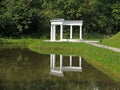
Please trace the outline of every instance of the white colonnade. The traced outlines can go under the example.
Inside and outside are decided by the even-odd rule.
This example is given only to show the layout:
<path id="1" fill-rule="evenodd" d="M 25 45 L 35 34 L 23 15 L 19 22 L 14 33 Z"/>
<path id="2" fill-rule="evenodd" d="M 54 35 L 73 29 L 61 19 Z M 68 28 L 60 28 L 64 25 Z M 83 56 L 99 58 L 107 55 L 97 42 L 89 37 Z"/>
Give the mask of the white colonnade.
<path id="1" fill-rule="evenodd" d="M 60 27 L 60 41 L 64 41 L 66 39 L 63 39 L 63 26 L 65 25 L 70 26 L 70 39 L 73 39 L 73 26 L 79 26 L 80 28 L 80 29 L 79 33 L 80 31 L 79 36 L 79 40 L 82 40 L 82 27 L 83 21 L 81 20 L 70 20 L 58 19 L 55 19 L 51 20 L 51 32 L 50 30 L 51 34 L 50 35 L 51 39 L 49 40 L 54 41 L 56 41 L 56 26 L 59 25 Z"/>
<path id="2" fill-rule="evenodd" d="M 58 76 L 63 76 L 63 71 L 70 71 L 81 72 L 82 71 L 82 67 L 81 62 L 82 64 L 82 59 L 83 58 L 79 57 L 79 65 L 78 66 L 74 66 L 72 65 L 73 63 L 73 56 L 70 55 L 69 58 L 69 65 L 65 66 L 64 64 L 63 66 L 63 55 L 60 55 L 59 64 L 59 66 L 56 66 L 56 55 L 55 54 L 51 54 L 50 57 L 50 73 Z"/>

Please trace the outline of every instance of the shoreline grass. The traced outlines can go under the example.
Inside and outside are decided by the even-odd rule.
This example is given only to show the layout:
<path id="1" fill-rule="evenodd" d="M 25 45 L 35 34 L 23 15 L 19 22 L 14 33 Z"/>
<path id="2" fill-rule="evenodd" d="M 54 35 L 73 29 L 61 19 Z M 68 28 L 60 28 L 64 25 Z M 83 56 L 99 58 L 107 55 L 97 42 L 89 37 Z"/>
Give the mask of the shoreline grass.
<path id="1" fill-rule="evenodd" d="M 8 45 L 8 46 L 13 44 L 20 45 L 22 44 L 29 48 L 30 50 L 36 52 L 46 54 L 54 53 L 57 54 L 69 55 L 72 54 L 70 55 L 82 56 L 87 62 L 91 64 L 98 69 L 106 74 L 110 77 L 114 79 L 116 81 L 120 81 L 120 53 L 114 52 L 106 49 L 100 48 L 90 45 L 89 45 L 85 43 L 78 43 L 62 42 L 44 42 L 43 40 L 35 39 L 9 39 L 5 40 L 5 43 L 1 44 L 0 43 L 0 47 L 1 49 L 1 45 Z"/>

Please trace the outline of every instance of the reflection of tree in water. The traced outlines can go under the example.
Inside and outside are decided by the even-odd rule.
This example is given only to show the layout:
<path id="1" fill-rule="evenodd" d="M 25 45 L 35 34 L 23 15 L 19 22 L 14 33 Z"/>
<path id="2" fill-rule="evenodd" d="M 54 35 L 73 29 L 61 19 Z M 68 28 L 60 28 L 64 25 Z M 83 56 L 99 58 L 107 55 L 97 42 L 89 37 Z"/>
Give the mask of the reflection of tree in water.
<path id="1" fill-rule="evenodd" d="M 3 43 L 3 42 L 0 38 L 0 44 Z"/>
<path id="2" fill-rule="evenodd" d="M 23 69 L 29 69 L 31 65 L 28 59 L 28 57 L 23 56 L 25 55 L 20 54 L 19 55 L 16 60 L 16 62 L 11 64 L 11 70 L 14 71 L 20 70 Z"/>
<path id="3" fill-rule="evenodd" d="M 17 60 L 16 64 L 19 66 L 25 66 L 29 64 L 28 61 L 28 57 L 22 56 L 24 55 L 19 54 L 18 58 L 17 56 Z"/>
<path id="4" fill-rule="evenodd" d="M 120 85 L 118 82 L 118 84 L 114 82 L 106 76 L 86 62 L 84 59 L 82 63 L 83 68 L 83 72 L 81 73 L 77 73 L 67 72 L 65 73 L 65 77 L 63 78 L 56 77 L 49 74 L 49 56 L 47 55 L 42 55 L 35 53 L 28 51 L 30 50 L 22 49 L 24 50 L 18 49 L 12 49 L 8 50 L 2 51 L 0 53 L 0 90 L 41 90 L 118 90 L 120 89 Z M 66 66 L 68 62 L 69 65 L 69 61 L 67 59 L 70 57 L 66 57 L 65 59 L 64 57 L 64 63 Z M 76 62 L 72 65 L 77 65 L 77 62 Z M 77 57 L 73 59 L 77 61 Z M 58 60 L 55 61 L 59 61 L 59 57 L 58 56 Z"/>
<path id="5" fill-rule="evenodd" d="M 16 61 L 15 62 L 7 63 L 7 61 L 5 66 L 4 64 L 4 69 L 6 66 L 7 71 L 9 69 L 11 71 L 15 71 L 19 72 L 21 70 L 26 70 L 30 69 L 31 64 L 30 63 L 27 56 L 26 58 L 24 55 L 20 54 L 16 57 Z"/>

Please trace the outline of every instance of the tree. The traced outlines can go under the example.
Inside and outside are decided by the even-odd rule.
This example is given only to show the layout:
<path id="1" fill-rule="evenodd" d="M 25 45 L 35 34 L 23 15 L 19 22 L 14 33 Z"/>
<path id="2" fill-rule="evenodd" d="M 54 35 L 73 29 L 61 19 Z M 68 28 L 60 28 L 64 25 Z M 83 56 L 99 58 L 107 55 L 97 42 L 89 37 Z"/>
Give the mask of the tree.
<path id="1" fill-rule="evenodd" d="M 111 31 L 115 33 L 120 31 L 119 29 L 120 21 L 120 2 L 116 2 L 116 3 L 112 5 L 112 15 L 114 19 L 114 25 L 115 23 L 114 28 L 115 29 Z"/>
<path id="2" fill-rule="evenodd" d="M 37 7 L 38 5 L 35 6 L 36 2 L 37 4 L 38 2 L 27 1 L 21 0 L 6 0 L 4 1 L 3 1 L 1 5 L 3 5 L 3 9 L 2 7 L 3 10 L 1 12 L 0 18 L 2 22 L 0 23 L 1 27 L 4 27 L 2 28 L 6 31 L 5 34 L 7 33 L 7 36 L 14 34 L 12 35 L 15 36 L 13 35 L 17 36 L 23 34 L 24 31 L 24 33 L 28 31 L 26 30 L 30 30 L 30 27 L 33 28 L 30 26 L 36 17 L 40 17 L 39 7 Z"/>
<path id="3" fill-rule="evenodd" d="M 45 36 L 49 37 L 50 29 L 50 20 L 54 18 L 61 18 L 68 19 L 83 20 L 83 29 L 84 33 L 92 33 L 111 34 L 116 33 L 119 31 L 120 19 L 120 4 L 119 0 L 65 0 L 40 0 L 1 0 L 0 3 L 0 33 L 1 31 L 0 36 L 5 37 L 41 37 Z"/>

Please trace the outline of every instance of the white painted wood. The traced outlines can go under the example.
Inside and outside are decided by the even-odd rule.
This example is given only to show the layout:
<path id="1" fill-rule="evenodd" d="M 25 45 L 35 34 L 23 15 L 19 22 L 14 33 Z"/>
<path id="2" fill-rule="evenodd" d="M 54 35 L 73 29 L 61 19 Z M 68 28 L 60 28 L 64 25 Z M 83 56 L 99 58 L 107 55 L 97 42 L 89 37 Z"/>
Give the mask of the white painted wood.
<path id="1" fill-rule="evenodd" d="M 56 26 L 54 26 L 54 38 L 56 41 Z"/>
<path id="2" fill-rule="evenodd" d="M 72 35 L 73 31 L 72 33 L 73 29 L 72 31 L 72 25 L 70 25 L 70 39 L 72 39 Z"/>
<path id="3" fill-rule="evenodd" d="M 53 59 L 53 55 L 51 53 L 50 55 L 50 68 L 52 68 Z"/>
<path id="4" fill-rule="evenodd" d="M 54 19 L 50 20 L 52 25 L 62 25 L 64 21 L 64 19 Z"/>
<path id="5" fill-rule="evenodd" d="M 64 40 L 63 39 L 63 25 L 60 25 L 60 41 Z"/>
<path id="6" fill-rule="evenodd" d="M 63 23 L 63 25 L 69 25 L 78 26 L 82 25 L 83 21 L 81 20 L 65 20 Z"/>
<path id="7" fill-rule="evenodd" d="M 80 41 L 82 38 L 82 26 L 80 26 Z"/>
<path id="8" fill-rule="evenodd" d="M 62 63 L 63 59 L 62 61 L 63 57 L 64 56 L 60 55 L 60 71 L 62 71 Z"/>
<path id="9" fill-rule="evenodd" d="M 57 26 L 53 25 L 53 41 L 57 40 L 56 39 L 56 27 Z"/>
<path id="10" fill-rule="evenodd" d="M 51 32 L 50 38 L 51 36 L 51 42 L 53 39 L 53 26 L 51 24 L 51 31 L 50 34 Z"/>
<path id="11" fill-rule="evenodd" d="M 54 26 L 52 24 L 52 41 L 54 41 Z"/>
<path id="12" fill-rule="evenodd" d="M 79 57 L 79 67 L 81 67 L 82 57 Z"/>
<path id="13" fill-rule="evenodd" d="M 55 41 L 54 38 L 54 25 L 52 25 L 53 27 L 53 31 L 52 29 L 53 33 L 52 31 L 53 36 L 52 34 L 52 40 Z"/>
<path id="14" fill-rule="evenodd" d="M 55 60 L 56 62 L 56 55 L 54 54 L 50 54 L 50 74 L 58 76 L 64 76 L 63 72 L 66 71 L 80 72 L 82 72 L 81 62 L 82 64 L 81 59 L 83 58 L 79 57 L 79 66 L 72 66 L 73 61 L 72 58 L 74 56 L 70 55 L 70 65 L 68 66 L 63 66 L 63 55 L 60 55 L 60 66 L 56 67 L 55 62 L 56 64 Z"/>
<path id="15" fill-rule="evenodd" d="M 64 22 L 64 19 L 62 18 L 59 18 L 50 20 L 52 22 Z"/>
<path id="16" fill-rule="evenodd" d="M 53 69 L 55 69 L 55 54 L 53 54 Z"/>
<path id="17" fill-rule="evenodd" d="M 62 71 L 51 69 L 50 72 L 50 74 L 61 77 L 65 76 L 64 75 Z"/>
<path id="18" fill-rule="evenodd" d="M 78 67 L 72 66 L 73 67 L 67 66 L 63 67 L 62 66 L 62 71 L 69 71 L 78 72 L 82 72 L 82 67 Z"/>
<path id="19" fill-rule="evenodd" d="M 51 22 L 52 25 L 62 25 L 64 23 L 62 22 Z"/>
<path id="20" fill-rule="evenodd" d="M 72 67 L 72 56 L 70 56 L 70 67 Z"/>
<path id="21" fill-rule="evenodd" d="M 53 19 L 49 21 L 51 21 L 51 41 L 56 41 L 56 25 L 60 25 L 60 41 L 63 41 L 63 25 L 69 25 L 70 27 L 70 39 L 74 38 L 73 37 L 73 33 L 72 26 L 80 26 L 80 33 L 78 34 L 80 34 L 79 38 L 81 41 L 82 37 L 82 27 L 83 21 L 81 20 L 71 20 L 57 19 Z M 67 41 L 68 41 L 68 40 L 67 39 Z"/>

